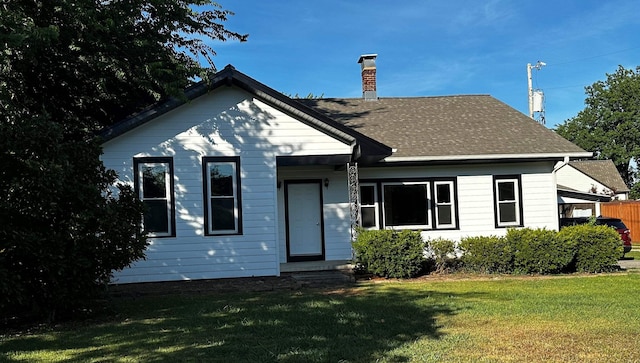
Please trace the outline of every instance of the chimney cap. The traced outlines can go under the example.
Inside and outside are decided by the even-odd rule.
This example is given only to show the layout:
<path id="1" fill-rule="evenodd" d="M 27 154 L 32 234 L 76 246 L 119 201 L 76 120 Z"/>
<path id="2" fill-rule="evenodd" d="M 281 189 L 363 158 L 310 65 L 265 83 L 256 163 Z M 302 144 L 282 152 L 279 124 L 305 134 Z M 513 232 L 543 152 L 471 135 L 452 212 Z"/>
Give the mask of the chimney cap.
<path id="1" fill-rule="evenodd" d="M 363 54 L 365 55 L 361 55 L 358 60 L 358 63 L 362 63 L 365 59 L 374 59 L 379 55 L 377 54 Z"/>

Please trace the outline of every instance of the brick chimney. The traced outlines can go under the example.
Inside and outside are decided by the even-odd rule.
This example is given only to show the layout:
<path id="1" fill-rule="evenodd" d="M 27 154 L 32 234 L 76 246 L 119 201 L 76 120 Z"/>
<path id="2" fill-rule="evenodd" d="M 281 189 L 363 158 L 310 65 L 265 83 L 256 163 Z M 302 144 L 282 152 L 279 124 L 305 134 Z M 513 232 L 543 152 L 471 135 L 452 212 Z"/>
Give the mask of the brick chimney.
<path id="1" fill-rule="evenodd" d="M 362 86 L 363 98 L 368 101 L 373 101 L 377 100 L 376 72 L 376 66 L 375 61 L 377 57 L 377 54 L 367 54 L 365 55 L 361 55 L 358 61 L 359 64 L 361 64 Z"/>

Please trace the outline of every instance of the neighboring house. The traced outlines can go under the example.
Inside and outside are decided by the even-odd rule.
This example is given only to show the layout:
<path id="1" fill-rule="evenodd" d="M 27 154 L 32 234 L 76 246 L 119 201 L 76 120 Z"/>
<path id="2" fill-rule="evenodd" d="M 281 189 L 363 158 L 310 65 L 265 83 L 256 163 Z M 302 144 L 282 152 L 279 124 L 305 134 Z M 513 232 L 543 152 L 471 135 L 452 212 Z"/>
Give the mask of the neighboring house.
<path id="1" fill-rule="evenodd" d="M 578 161 L 571 161 L 562 165 L 557 169 L 558 197 L 560 217 L 584 217 L 600 215 L 600 203 L 615 200 L 627 200 L 630 191 L 619 173 L 612 160 L 582 160 Z"/>
<path id="2" fill-rule="evenodd" d="M 149 209 L 143 221 L 151 239 L 145 259 L 114 275 L 115 283 L 276 275 L 294 269 L 314 269 L 341 263 L 352 259 L 351 239 L 354 227 L 420 230 L 425 238 L 443 237 L 458 240 L 464 236 L 503 235 L 508 227 L 558 228 L 555 164 L 561 161 L 592 155 L 503 103 L 487 95 L 405 98 L 377 98 L 375 54 L 360 57 L 363 83 L 363 99 L 293 100 L 228 66 L 207 83 L 201 82 L 187 90 L 185 101 L 173 99 L 153 106 L 103 131 L 104 166 L 116 171 L 121 181 L 132 185 Z"/>

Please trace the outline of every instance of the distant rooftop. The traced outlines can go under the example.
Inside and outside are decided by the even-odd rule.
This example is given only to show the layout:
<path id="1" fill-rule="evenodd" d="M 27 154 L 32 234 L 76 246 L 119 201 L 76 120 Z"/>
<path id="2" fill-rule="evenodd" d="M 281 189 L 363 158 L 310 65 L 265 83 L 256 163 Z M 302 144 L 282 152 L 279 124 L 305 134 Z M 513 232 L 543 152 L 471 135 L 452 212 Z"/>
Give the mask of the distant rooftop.
<path id="1" fill-rule="evenodd" d="M 584 160 L 582 161 L 573 161 L 569 162 L 569 165 L 589 176 L 600 183 L 619 193 L 625 193 L 630 191 L 620 174 L 612 160 Z"/>

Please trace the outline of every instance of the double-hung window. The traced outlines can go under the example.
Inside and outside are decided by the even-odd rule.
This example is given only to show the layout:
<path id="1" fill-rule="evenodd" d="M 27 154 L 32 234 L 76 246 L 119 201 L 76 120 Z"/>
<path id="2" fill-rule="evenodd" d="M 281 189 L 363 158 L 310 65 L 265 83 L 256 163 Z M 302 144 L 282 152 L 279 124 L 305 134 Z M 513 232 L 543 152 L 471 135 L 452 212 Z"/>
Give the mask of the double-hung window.
<path id="1" fill-rule="evenodd" d="M 392 182 L 392 183 L 382 183 L 383 205 L 383 217 L 385 228 L 404 229 L 428 229 L 432 228 L 431 219 L 430 198 L 430 184 L 427 182 Z"/>
<path id="2" fill-rule="evenodd" d="M 434 181 L 434 197 L 435 219 L 435 228 L 455 228 L 456 224 L 456 220 L 454 200 L 454 185 L 453 181 Z"/>
<path id="3" fill-rule="evenodd" d="M 134 179 L 135 189 L 137 194 L 145 206 L 145 210 L 143 220 L 143 230 L 151 237 L 170 237 L 175 236 L 175 207 L 173 191 L 173 163 L 171 158 L 167 157 L 134 158 Z"/>
<path id="4" fill-rule="evenodd" d="M 519 176 L 494 176 L 494 197 L 496 214 L 495 212 L 496 227 L 523 226 L 522 215 L 521 181 Z"/>
<path id="5" fill-rule="evenodd" d="M 377 191 L 376 184 L 360 184 L 360 209 L 361 227 L 368 229 L 377 229 L 379 217 L 377 203 Z"/>
<path id="6" fill-rule="evenodd" d="M 240 167 L 240 157 L 203 157 L 203 171 L 205 215 L 205 235 L 217 235 L 242 234 L 241 210 Z"/>

